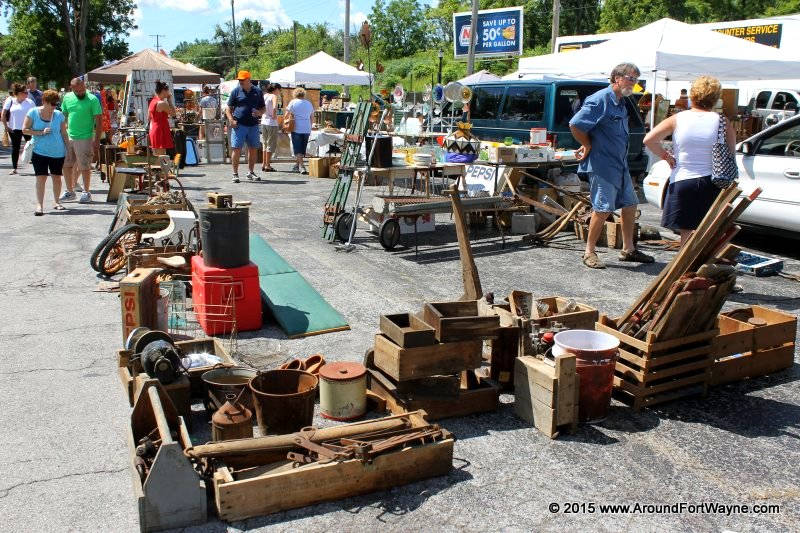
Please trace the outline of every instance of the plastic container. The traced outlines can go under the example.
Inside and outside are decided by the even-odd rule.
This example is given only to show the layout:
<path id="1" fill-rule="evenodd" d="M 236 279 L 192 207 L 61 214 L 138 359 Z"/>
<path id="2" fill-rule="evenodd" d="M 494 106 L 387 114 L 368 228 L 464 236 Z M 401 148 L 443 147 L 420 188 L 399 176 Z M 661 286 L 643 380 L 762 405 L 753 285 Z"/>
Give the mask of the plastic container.
<path id="1" fill-rule="evenodd" d="M 205 264 L 210 267 L 219 268 L 235 268 L 247 265 L 249 261 L 249 209 L 245 208 L 199 208 L 202 247 Z"/>
<path id="2" fill-rule="evenodd" d="M 607 415 L 612 393 L 614 370 L 619 350 L 619 340 L 613 336 L 606 333 L 579 329 L 557 333 L 554 337 L 553 355 L 558 356 L 567 353 L 575 354 L 577 371 L 580 378 L 579 403 L 579 422 L 596 422 L 604 419 Z"/>
<path id="3" fill-rule="evenodd" d="M 530 145 L 547 145 L 547 128 L 530 128 Z"/>
<path id="4" fill-rule="evenodd" d="M 278 369 L 260 373 L 251 380 L 249 385 L 253 398 L 258 424 L 262 435 L 273 434 L 283 434 L 295 432 L 312 425 L 318 378 L 306 371 Z"/>
<path id="5" fill-rule="evenodd" d="M 237 332 L 261 329 L 262 324 L 262 314 L 261 297 L 258 274 L 258 267 L 252 263 L 236 268 L 216 268 L 207 266 L 199 255 L 192 256 L 192 300 L 195 316 L 206 334 L 211 335 L 229 333 L 235 328 Z"/>

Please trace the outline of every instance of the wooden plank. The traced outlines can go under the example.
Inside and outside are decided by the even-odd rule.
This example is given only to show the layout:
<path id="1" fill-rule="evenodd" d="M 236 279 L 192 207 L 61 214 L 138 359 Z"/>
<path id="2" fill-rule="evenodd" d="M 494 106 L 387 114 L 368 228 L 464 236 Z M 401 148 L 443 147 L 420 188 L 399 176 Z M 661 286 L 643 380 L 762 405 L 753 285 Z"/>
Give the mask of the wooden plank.
<path id="1" fill-rule="evenodd" d="M 479 274 L 474 259 L 463 209 L 461 203 L 460 193 L 458 190 L 458 183 L 451 185 L 450 191 L 450 195 L 452 206 L 454 226 L 456 230 L 459 247 L 459 253 L 462 270 L 462 275 L 464 290 L 461 300 L 475 300 L 479 299 L 483 296 Z"/>
<path id="2" fill-rule="evenodd" d="M 476 368 L 481 365 L 482 351 L 482 341 L 478 340 L 444 343 L 414 348 L 402 348 L 382 334 L 377 334 L 375 338 L 374 361 L 375 366 L 397 381 L 420 378 L 435 375 L 454 374 L 463 370 Z"/>
<path id="3" fill-rule="evenodd" d="M 436 343 L 435 331 L 432 327 L 421 320 L 411 313 L 398 313 L 400 314 L 380 315 L 380 331 L 389 338 L 396 344 L 401 347 L 409 348 L 433 345 Z"/>
<path id="4" fill-rule="evenodd" d="M 520 350 L 520 342 L 521 328 L 517 327 L 502 327 L 498 329 L 498 337 L 489 341 L 491 343 L 490 362 L 490 377 L 504 388 L 513 386 L 514 376 L 514 367 L 516 358 L 521 355 Z"/>
<path id="5" fill-rule="evenodd" d="M 744 353 L 738 356 L 728 356 L 714 361 L 711 372 L 711 385 L 718 385 L 738 381 L 743 379 L 766 375 L 793 367 L 794 360 L 795 343 L 787 343 L 781 346 L 773 348 Z"/>
<path id="6" fill-rule="evenodd" d="M 322 464 L 317 463 L 286 471 L 268 474 L 254 478 L 224 483 L 222 477 L 214 476 L 215 501 L 219 517 L 225 520 L 234 521 L 306 506 L 386 489 L 420 480 L 447 474 L 452 469 L 453 447 L 453 438 L 433 443 L 405 448 L 398 451 L 377 456 L 371 463 L 365 464 L 358 460 L 352 460 Z"/>
<path id="7" fill-rule="evenodd" d="M 461 385 L 461 379 L 460 375 L 436 375 L 412 380 L 400 381 L 395 384 L 398 393 L 405 395 L 420 396 L 431 396 L 454 397 L 460 395 Z"/>
<path id="8" fill-rule="evenodd" d="M 499 316 L 478 316 L 478 301 L 445 302 L 426 303 L 423 309 L 424 321 L 432 326 L 436 332 L 436 338 L 441 342 L 454 341 L 470 339 L 482 339 L 494 337 L 499 326 Z"/>

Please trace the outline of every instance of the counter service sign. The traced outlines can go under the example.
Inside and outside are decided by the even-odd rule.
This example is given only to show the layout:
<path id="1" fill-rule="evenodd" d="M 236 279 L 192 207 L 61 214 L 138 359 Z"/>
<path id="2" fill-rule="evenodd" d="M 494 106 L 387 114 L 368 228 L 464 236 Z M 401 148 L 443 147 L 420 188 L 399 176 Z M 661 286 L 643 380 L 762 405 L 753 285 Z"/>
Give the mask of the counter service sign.
<path id="1" fill-rule="evenodd" d="M 512 7 L 499 9 L 482 10 L 478 12 L 477 31 L 475 50 L 476 57 L 522 55 L 523 7 Z M 470 38 L 471 12 L 462 12 L 453 14 L 454 46 L 454 54 L 456 58 L 464 58 L 468 57 Z"/>

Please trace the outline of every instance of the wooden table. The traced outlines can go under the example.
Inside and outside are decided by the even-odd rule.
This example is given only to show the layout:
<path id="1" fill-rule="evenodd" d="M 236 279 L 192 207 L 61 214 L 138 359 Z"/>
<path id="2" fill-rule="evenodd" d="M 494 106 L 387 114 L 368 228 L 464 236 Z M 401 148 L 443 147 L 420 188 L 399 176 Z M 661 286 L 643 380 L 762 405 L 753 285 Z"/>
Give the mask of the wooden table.
<path id="1" fill-rule="evenodd" d="M 380 182 L 375 185 L 382 185 L 385 178 L 388 181 L 389 195 L 393 195 L 394 189 L 394 179 L 412 179 L 412 195 L 416 187 L 416 183 L 418 176 L 424 180 L 425 196 L 430 196 L 430 180 L 434 172 L 440 171 L 443 177 L 458 177 L 463 176 L 465 169 L 465 165 L 456 163 L 436 163 L 429 166 L 421 166 L 415 165 L 397 166 L 382 168 L 371 168 L 369 174 L 366 178 L 373 177 L 377 180 L 380 178 Z"/>

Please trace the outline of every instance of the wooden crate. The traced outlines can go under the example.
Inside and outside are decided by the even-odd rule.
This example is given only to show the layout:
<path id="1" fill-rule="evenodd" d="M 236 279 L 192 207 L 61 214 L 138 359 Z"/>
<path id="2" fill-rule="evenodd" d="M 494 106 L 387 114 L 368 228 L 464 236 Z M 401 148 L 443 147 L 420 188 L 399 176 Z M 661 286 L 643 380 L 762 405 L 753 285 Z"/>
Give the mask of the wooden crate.
<path id="1" fill-rule="evenodd" d="M 423 309 L 423 320 L 432 326 L 436 332 L 436 339 L 442 342 L 493 338 L 496 334 L 496 330 L 499 326 L 499 318 L 495 316 L 479 316 L 478 302 L 474 300 L 469 301 L 441 302 L 426 303 Z"/>
<path id="2" fill-rule="evenodd" d="M 446 475 L 452 468 L 454 438 L 448 434 L 446 439 L 430 443 L 412 446 L 378 456 L 367 465 L 356 459 L 322 464 L 314 463 L 294 469 L 285 461 L 260 468 L 237 470 L 224 466 L 218 467 L 213 475 L 214 499 L 218 515 L 222 520 L 237 521 L 256 516 L 268 514 L 387 489 L 428 478 Z M 418 415 L 411 415 L 415 428 L 427 423 Z"/>
<path id="3" fill-rule="evenodd" d="M 368 386 L 369 390 L 385 399 L 387 408 L 395 415 L 422 409 L 426 411 L 428 420 L 436 420 L 452 417 L 457 417 L 493 411 L 497 409 L 499 400 L 499 389 L 492 383 L 486 380 L 480 380 L 478 388 L 470 389 L 460 389 L 458 396 L 450 397 L 440 395 L 434 396 L 425 396 L 401 393 L 391 378 L 375 368 L 368 368 Z"/>
<path id="4" fill-rule="evenodd" d="M 144 372 L 138 359 L 131 361 L 133 354 L 131 350 L 119 350 L 117 354 L 119 378 L 129 404 L 134 406 L 134 386 L 136 376 Z M 176 342 L 176 346 L 180 348 L 185 354 L 200 352 L 212 353 L 222 359 L 221 365 L 225 367 L 233 367 L 235 363 L 221 340 L 214 338 L 203 338 Z M 205 366 L 188 369 L 188 375 L 192 397 L 202 397 L 204 393 L 204 387 L 201 377 L 204 372 L 211 370 L 215 366 Z"/>
<path id="5" fill-rule="evenodd" d="M 645 342 L 619 332 L 610 325 L 607 318 L 603 316 L 594 329 L 613 335 L 620 340 L 619 357 L 615 369 L 613 397 L 630 405 L 636 410 L 681 398 L 699 394 L 705 396 L 710 379 L 713 360 L 712 342 L 718 331 L 712 330 L 665 341 Z"/>
<path id="6" fill-rule="evenodd" d="M 482 353 L 482 341 L 476 340 L 443 343 L 413 348 L 403 348 L 394 343 L 391 339 L 381 334 L 376 334 L 374 349 L 374 364 L 389 376 L 398 381 L 420 378 L 434 375 L 451 374 L 480 366 Z"/>
<path id="7" fill-rule="evenodd" d="M 572 431 L 576 430 L 578 419 L 579 380 L 576 368 L 576 359 L 574 355 L 558 356 L 553 362 L 530 356 L 524 356 L 516 359 L 514 385 L 515 402 L 514 407 L 515 413 L 521 418 L 532 424 L 549 438 L 557 438 L 562 427 Z"/>
<path id="8" fill-rule="evenodd" d="M 411 348 L 436 344 L 435 330 L 421 319 L 410 313 L 398 313 L 400 314 L 380 315 L 380 331 L 397 345 L 404 348 Z"/>
<path id="9" fill-rule="evenodd" d="M 568 313 L 563 312 L 569 302 L 568 298 L 556 296 L 555 297 L 537 298 L 536 302 L 545 303 L 552 314 L 544 318 L 532 318 L 531 323 L 539 327 L 544 328 L 552 327 L 553 322 L 560 323 L 569 329 L 585 329 L 592 330 L 599 317 L 598 310 L 586 304 L 576 303 L 576 310 Z"/>
<path id="10" fill-rule="evenodd" d="M 596 244 L 600 246 L 616 249 L 622 249 L 624 245 L 622 234 L 621 222 L 614 222 L 606 221 Z M 574 230 L 577 237 L 586 243 L 588 236 L 588 226 L 578 223 L 574 223 Z M 634 226 L 634 243 L 638 240 L 639 231 L 640 229 L 638 221 Z"/>
<path id="11" fill-rule="evenodd" d="M 174 273 L 187 274 L 191 274 L 191 258 L 193 253 L 185 250 L 185 246 L 175 246 L 171 245 L 154 248 L 137 248 L 127 255 L 127 268 L 128 272 L 132 272 L 135 268 L 160 268 Z M 182 256 L 186 261 L 186 266 L 178 269 L 170 267 L 158 261 L 158 257 L 173 257 L 176 256 Z"/>
<path id="12" fill-rule="evenodd" d="M 712 370 L 711 384 L 717 385 L 768 374 L 788 368 L 793 365 L 797 322 L 797 318 L 790 314 L 756 305 L 723 313 L 718 316 L 717 324 L 720 334 L 714 339 L 713 352 L 715 361 Z M 766 321 L 766 325 L 754 326 L 746 321 L 750 318 L 758 318 Z"/>
<path id="13" fill-rule="evenodd" d="M 157 279 L 160 268 L 140 268 L 132 271 L 120 281 L 120 294 L 122 325 L 122 342 L 125 343 L 131 331 L 140 326 L 145 326 L 157 330 L 157 303 L 159 296 L 159 289 Z"/>

